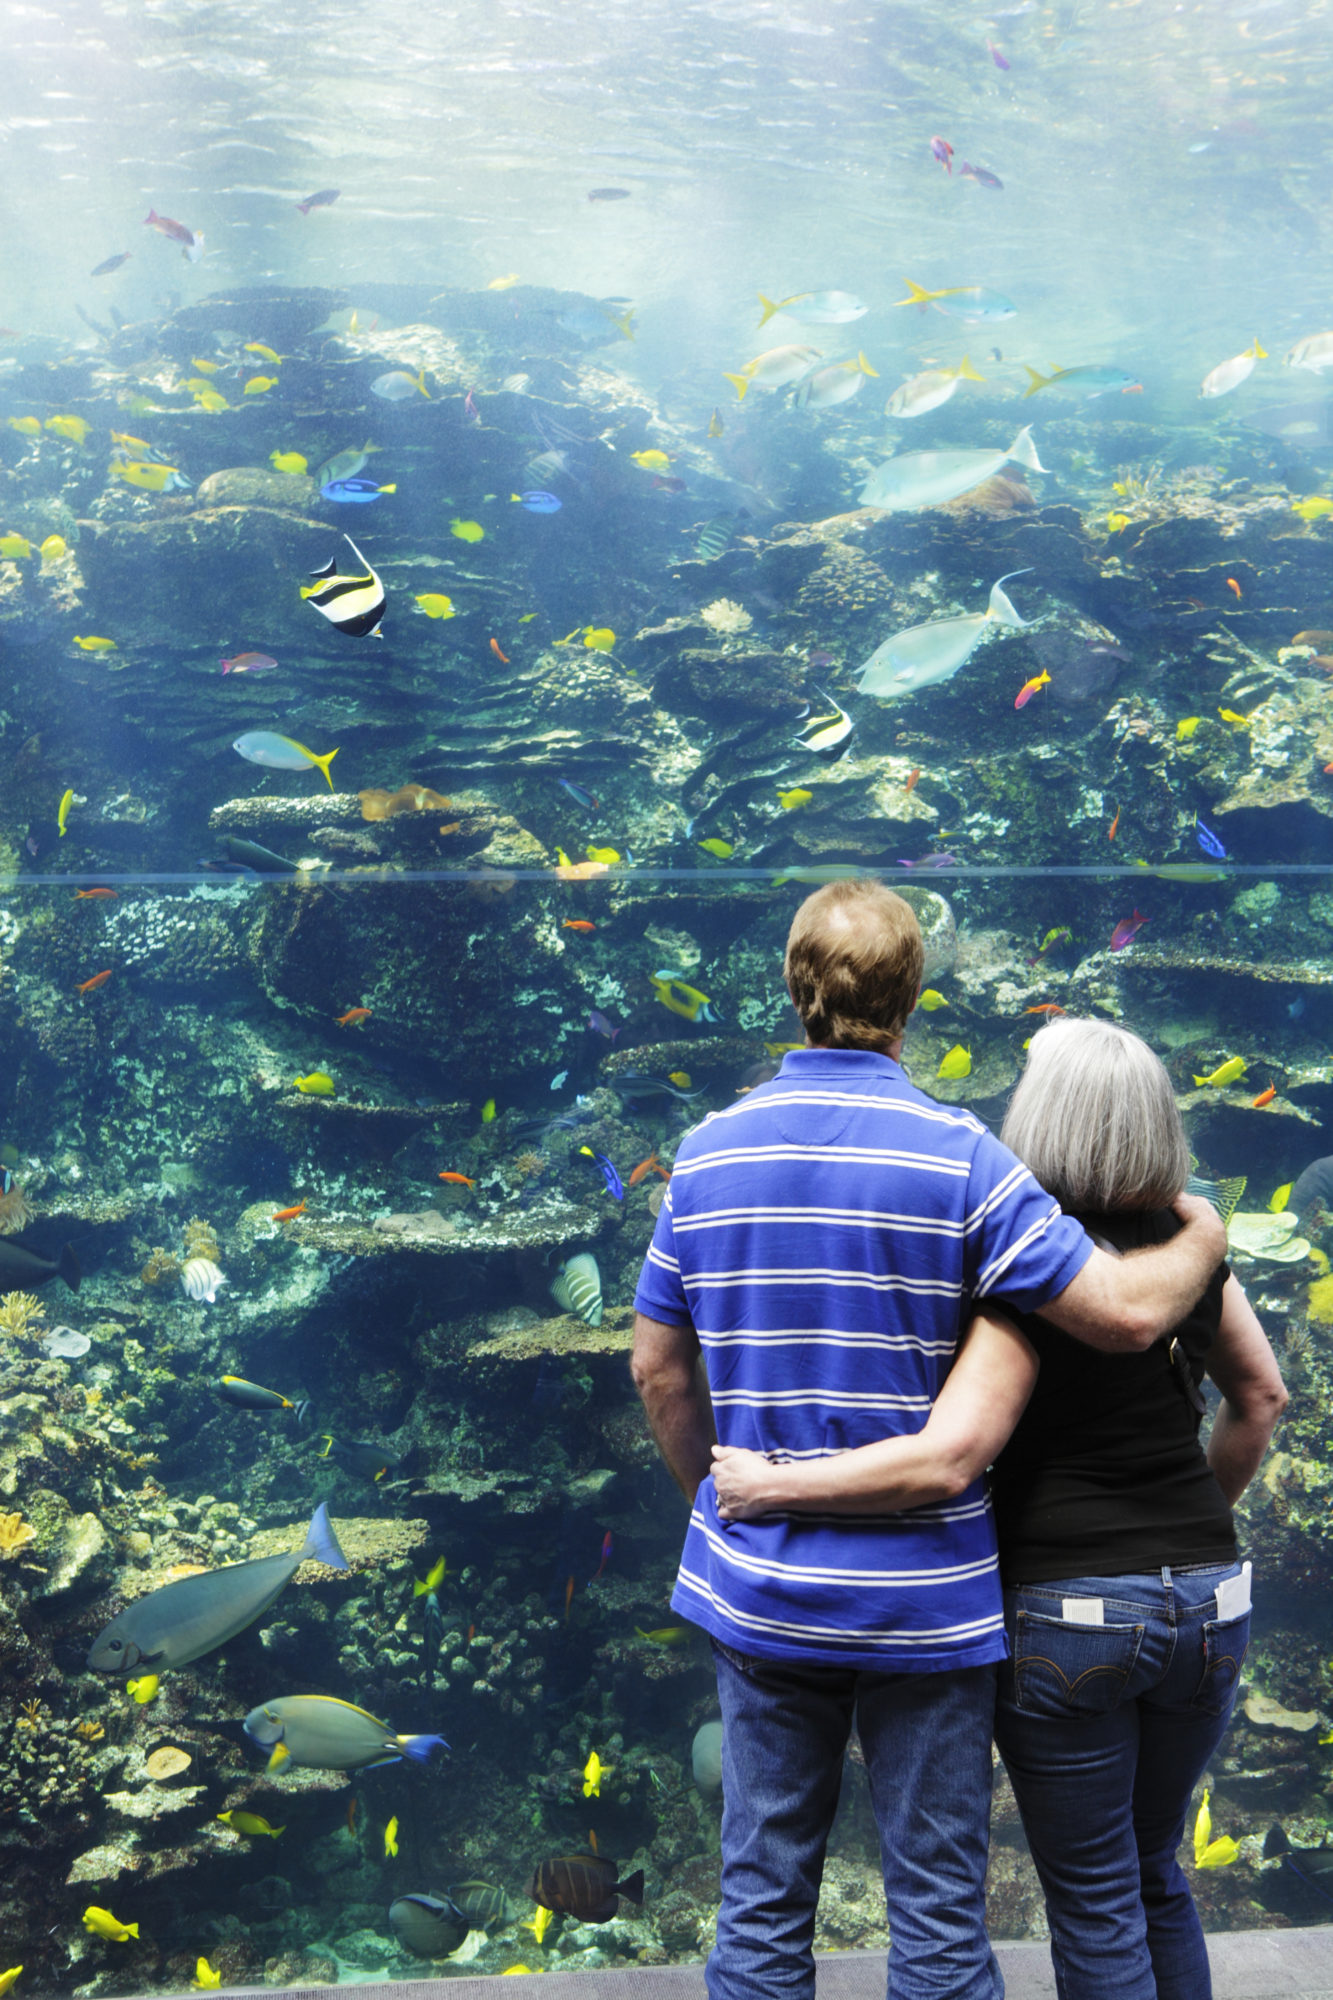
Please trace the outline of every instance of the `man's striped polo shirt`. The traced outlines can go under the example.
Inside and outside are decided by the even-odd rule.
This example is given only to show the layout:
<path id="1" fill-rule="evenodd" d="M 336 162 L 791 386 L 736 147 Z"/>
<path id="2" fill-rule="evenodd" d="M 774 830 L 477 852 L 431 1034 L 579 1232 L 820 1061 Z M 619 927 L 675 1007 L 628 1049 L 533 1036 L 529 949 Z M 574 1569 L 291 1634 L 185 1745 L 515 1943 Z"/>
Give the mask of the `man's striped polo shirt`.
<path id="1" fill-rule="evenodd" d="M 680 1148 L 636 1295 L 637 1310 L 661 1323 L 694 1325 L 704 1350 L 719 1442 L 794 1458 L 812 1458 L 922 1429 L 944 1380 L 972 1302 L 984 1299 L 1034 1311 L 1065 1289 L 1091 1253 L 1090 1239 L 972 1114 L 929 1099 L 891 1059 L 864 1051 L 809 1049 L 787 1054 L 777 1077 L 689 1133 Z M 723 1524 L 709 1477 L 694 1504 L 672 1605 L 728 1646 L 752 1655 L 891 1671 L 951 1670 L 1004 1658 L 1005 1644 L 993 1518 L 983 1479 L 956 1500 L 891 1516 L 786 1516 Z"/>

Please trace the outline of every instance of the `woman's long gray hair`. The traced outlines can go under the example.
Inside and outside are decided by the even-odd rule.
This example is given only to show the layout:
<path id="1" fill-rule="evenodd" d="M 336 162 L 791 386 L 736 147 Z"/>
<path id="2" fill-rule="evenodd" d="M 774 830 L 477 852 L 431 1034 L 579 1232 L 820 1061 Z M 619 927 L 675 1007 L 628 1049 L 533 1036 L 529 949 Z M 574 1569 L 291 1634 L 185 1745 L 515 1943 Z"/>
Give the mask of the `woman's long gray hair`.
<path id="1" fill-rule="evenodd" d="M 1068 1017 L 1052 1020 L 1033 1037 L 1026 1066 L 1009 1106 L 1000 1137 L 1067 1210 L 1106 1212 L 1167 1206 L 1182 1189 L 1191 1169 L 1188 1145 L 1167 1072 L 1156 1054 L 1137 1036 L 1107 1021 Z"/>

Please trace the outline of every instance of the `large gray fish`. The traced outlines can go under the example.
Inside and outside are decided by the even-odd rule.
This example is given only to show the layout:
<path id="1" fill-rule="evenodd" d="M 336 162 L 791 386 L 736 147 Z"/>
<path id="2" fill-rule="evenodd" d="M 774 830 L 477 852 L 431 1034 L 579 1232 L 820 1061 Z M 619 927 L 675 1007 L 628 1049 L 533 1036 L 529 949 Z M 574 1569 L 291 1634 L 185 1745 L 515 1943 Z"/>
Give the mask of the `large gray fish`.
<path id="1" fill-rule="evenodd" d="M 470 1926 L 468 1916 L 457 1908 L 450 1899 L 421 1894 L 406 1894 L 397 1898 L 389 1908 L 389 1921 L 398 1943 L 414 1956 L 427 1959 L 448 1957 L 463 1943 Z"/>
<path id="2" fill-rule="evenodd" d="M 73 1245 L 66 1244 L 55 1261 L 49 1260 L 15 1242 L 0 1238 L 0 1295 L 16 1291 L 28 1291 L 47 1282 L 58 1274 L 72 1291 L 77 1292 L 81 1281 L 81 1270 Z"/>
<path id="3" fill-rule="evenodd" d="M 1043 473 L 1029 428 L 1023 428 L 1009 449 L 945 450 L 901 454 L 878 467 L 860 491 L 860 505 L 886 511 L 909 511 L 943 504 L 966 493 L 1001 471 L 1010 460 Z"/>
<path id="4" fill-rule="evenodd" d="M 158 1673 L 185 1665 L 224 1644 L 259 1618 L 279 1596 L 303 1561 L 313 1559 L 340 1570 L 348 1567 L 323 1504 L 319 1505 L 302 1546 L 294 1552 L 251 1560 L 170 1582 L 128 1606 L 97 1637 L 87 1657 L 87 1666 L 96 1671 L 120 1673 L 141 1666 Z"/>
<path id="5" fill-rule="evenodd" d="M 329 1696 L 282 1696 L 257 1706 L 245 1717 L 244 1730 L 257 1745 L 272 1750 L 267 1767 L 270 1774 L 288 1765 L 312 1768 L 353 1770 L 395 1762 L 403 1758 L 425 1763 L 435 1748 L 449 1746 L 439 1735 L 398 1735 L 363 1709 Z"/>

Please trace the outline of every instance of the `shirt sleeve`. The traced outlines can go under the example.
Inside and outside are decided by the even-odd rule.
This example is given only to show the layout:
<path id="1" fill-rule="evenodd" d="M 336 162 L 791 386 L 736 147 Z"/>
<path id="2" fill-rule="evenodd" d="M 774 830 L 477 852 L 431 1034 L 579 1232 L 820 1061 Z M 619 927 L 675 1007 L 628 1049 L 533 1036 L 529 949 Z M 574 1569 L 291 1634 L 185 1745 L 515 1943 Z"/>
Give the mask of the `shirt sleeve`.
<path id="1" fill-rule="evenodd" d="M 1063 1213 L 1058 1202 L 1041 1187 L 1027 1168 L 993 1134 L 985 1133 L 974 1154 L 969 1182 L 965 1237 L 970 1288 L 973 1298 L 1006 1303 L 1019 1312 L 1034 1312 L 1065 1289 L 1090 1257 L 1094 1245 L 1081 1224 Z"/>
<path id="2" fill-rule="evenodd" d="M 692 1326 L 693 1320 L 685 1295 L 674 1238 L 670 1187 L 668 1183 L 658 1216 L 653 1238 L 642 1268 L 635 1299 L 636 1311 L 663 1324 Z"/>

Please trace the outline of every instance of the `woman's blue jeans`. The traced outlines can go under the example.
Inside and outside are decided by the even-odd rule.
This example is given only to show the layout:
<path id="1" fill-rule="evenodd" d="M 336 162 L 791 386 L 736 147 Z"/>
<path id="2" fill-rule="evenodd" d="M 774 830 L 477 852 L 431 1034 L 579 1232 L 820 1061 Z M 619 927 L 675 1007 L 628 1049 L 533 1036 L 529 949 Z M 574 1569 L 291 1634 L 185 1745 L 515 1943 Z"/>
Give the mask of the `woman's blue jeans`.
<path id="1" fill-rule="evenodd" d="M 1046 1896 L 1056 1983 L 1061 2000 L 1209 2000 L 1211 1985 L 1205 1940 L 1189 1888 L 1176 1857 L 1194 1787 L 1227 1730 L 1249 1639 L 1250 1613 L 1218 1618 L 1217 1585 L 1241 1572 L 1235 1563 L 1106 1578 L 1088 1576 L 1005 1591 L 1011 1658 L 1001 1668 L 996 1734 Z M 1065 1617 L 1065 1600 L 1101 1600 L 1101 1624 Z"/>
<path id="2" fill-rule="evenodd" d="M 710 2000 L 811 2000 L 815 1989 L 812 1942 L 825 1850 L 836 1810 L 850 1730 L 856 1722 L 879 1830 L 890 1934 L 887 2000 L 1002 2000 L 1004 1987 L 984 1929 L 984 1888 L 992 1775 L 991 1741 L 996 1667 L 990 1665 L 955 1671 L 891 1674 L 760 1660 L 714 1644 L 723 1733 L 722 1905 L 706 1977 Z"/>

